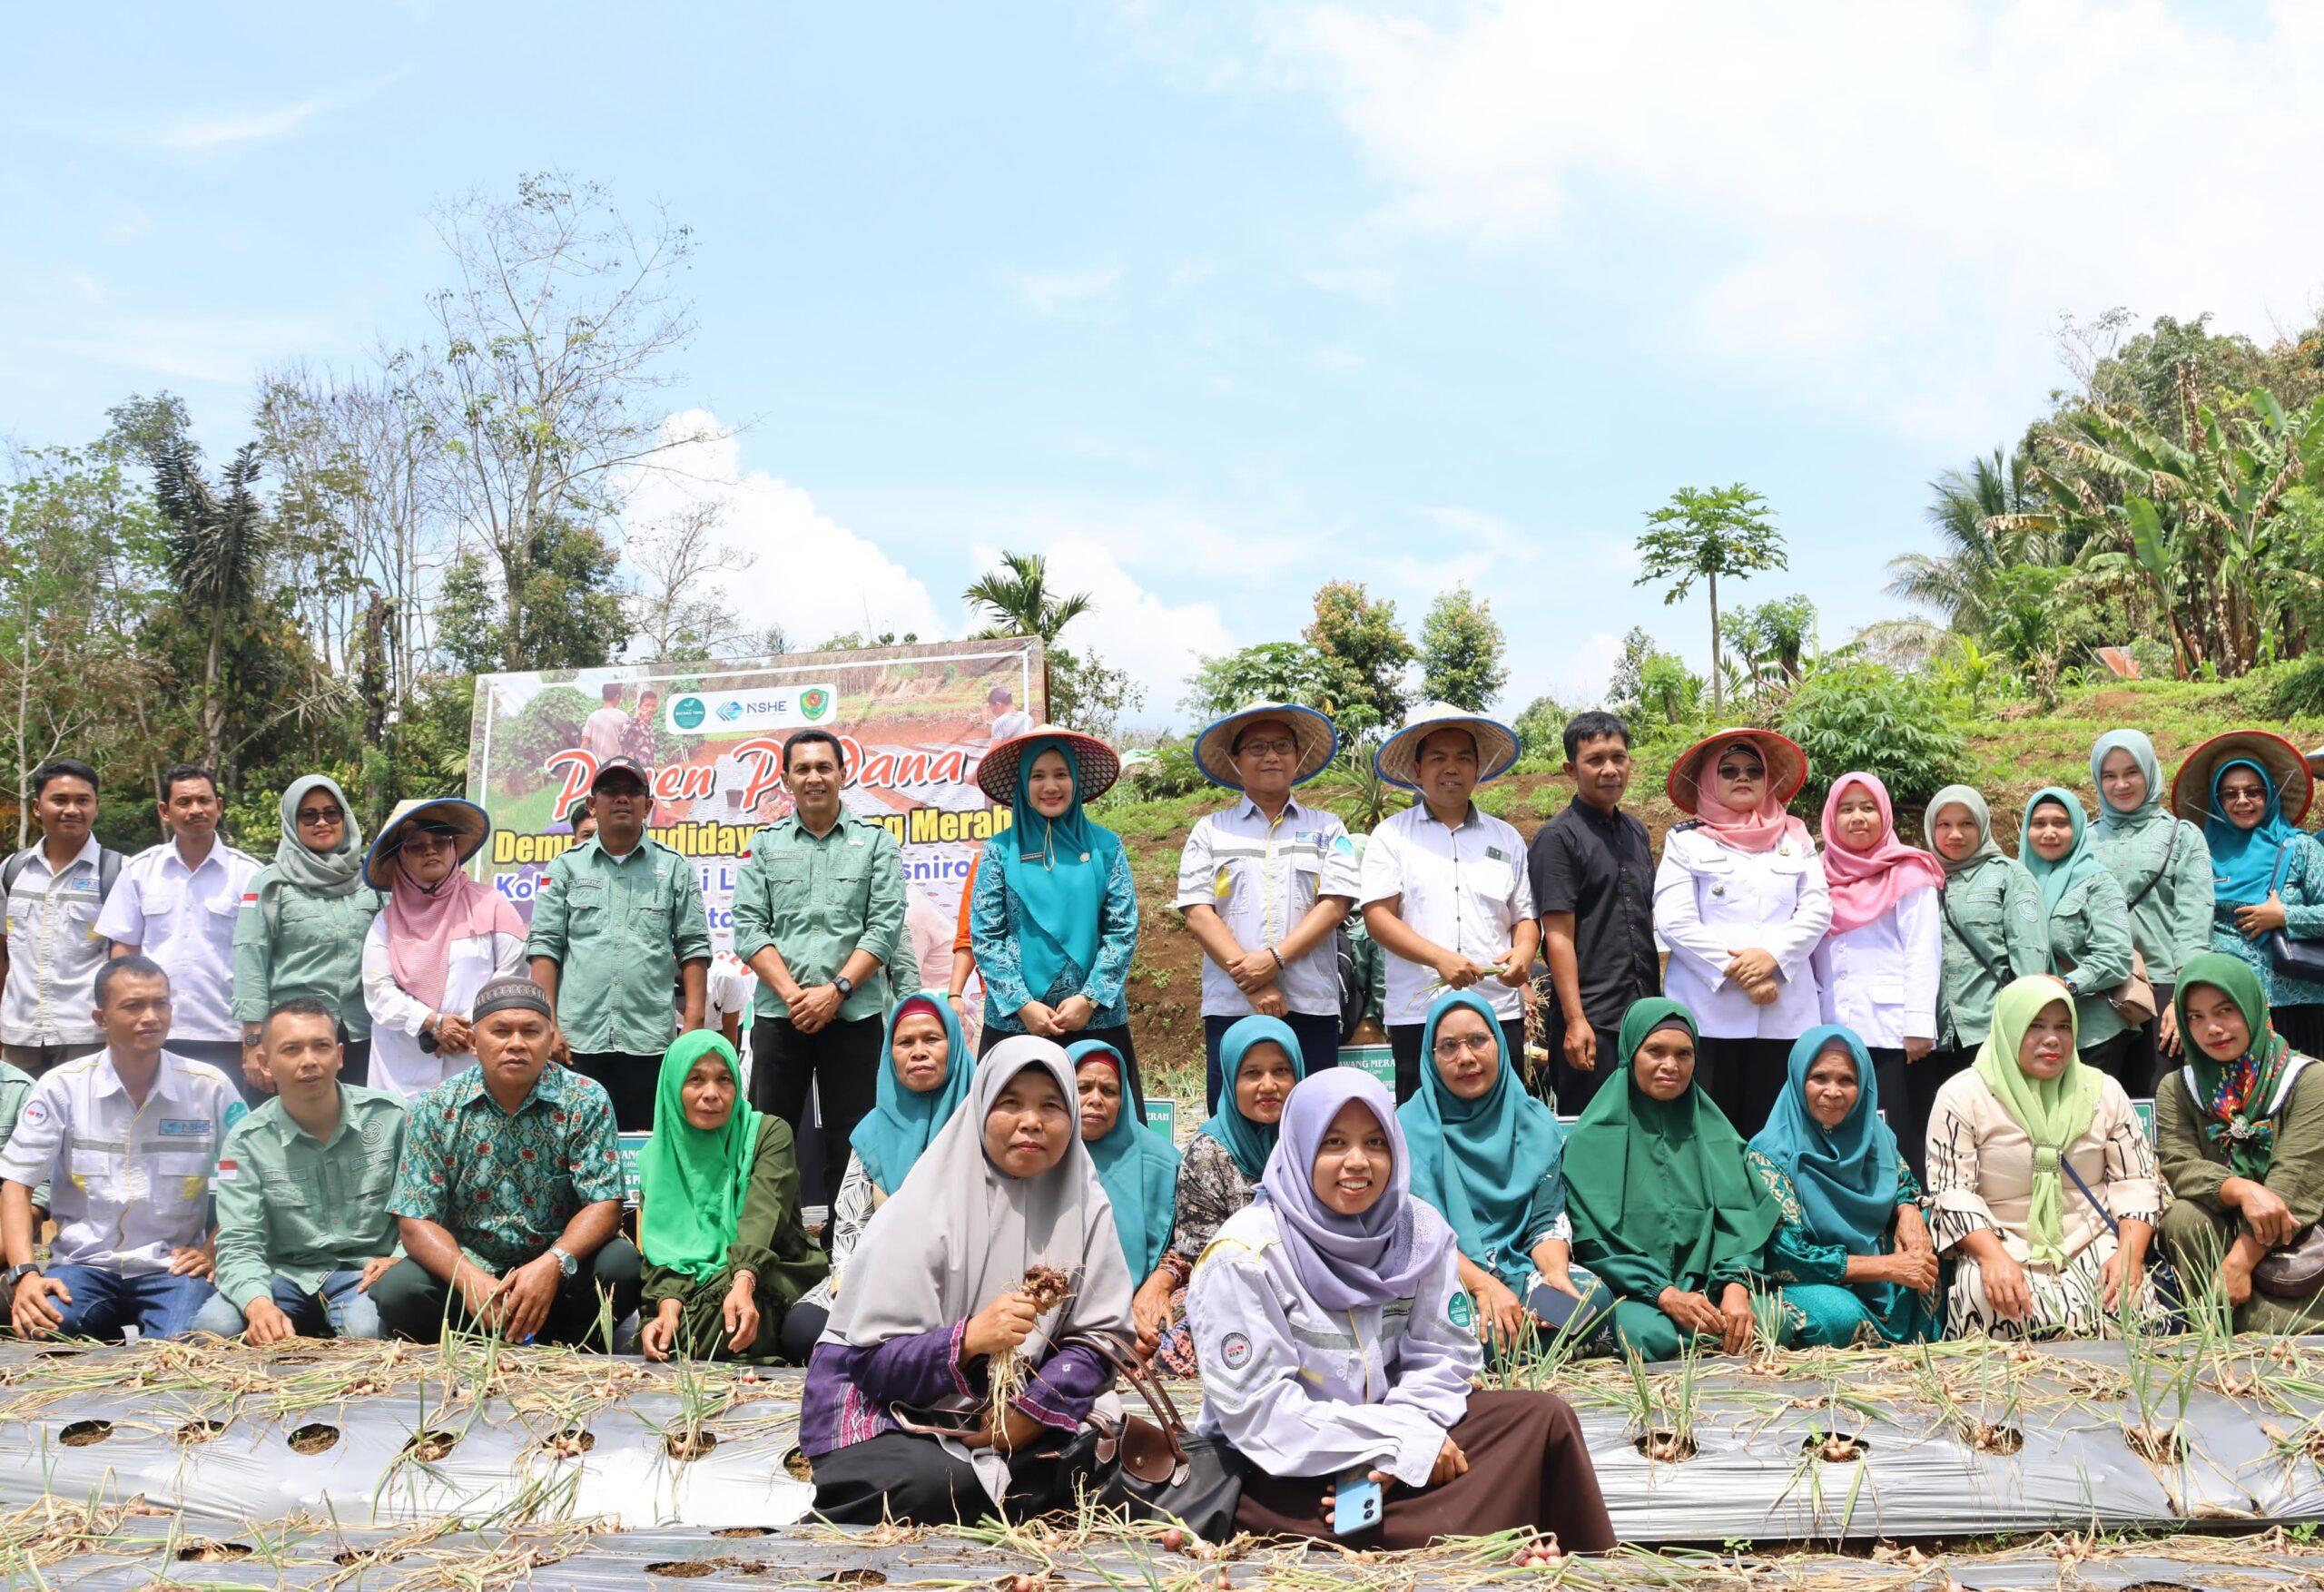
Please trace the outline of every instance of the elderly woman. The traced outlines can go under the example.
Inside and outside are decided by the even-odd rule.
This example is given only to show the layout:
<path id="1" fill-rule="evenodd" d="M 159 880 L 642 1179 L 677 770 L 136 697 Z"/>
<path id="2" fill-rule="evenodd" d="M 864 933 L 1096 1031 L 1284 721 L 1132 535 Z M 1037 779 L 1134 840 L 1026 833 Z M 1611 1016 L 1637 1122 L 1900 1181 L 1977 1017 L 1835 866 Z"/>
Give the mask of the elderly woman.
<path id="1" fill-rule="evenodd" d="M 790 1127 L 778 1116 L 755 1112 L 742 1097 L 740 1058 L 723 1036 L 697 1029 L 675 1040 L 661 1061 L 652 1135 L 639 1155 L 639 1244 L 644 1259 L 642 1351 L 647 1359 L 772 1359 L 781 1343 L 783 1357 L 803 1364 L 815 1340 L 789 1341 L 784 1332 L 791 1309 L 829 1270 L 802 1223 L 799 1179 Z"/>
<path id="2" fill-rule="evenodd" d="M 2311 1059 L 2270 1029 L 2258 978 L 2245 960 L 2221 953 L 2204 953 L 2184 965 L 2176 994 L 2180 1031 L 2187 1045 L 2188 1066 L 2164 1082 L 2155 1102 L 2159 1163 L 2175 1200 L 2163 1216 L 2161 1233 L 2184 1280 L 2215 1277 L 2240 1332 L 2294 1333 L 2316 1332 L 2324 1305 L 2314 1294 L 2287 1299 L 2254 1287 L 2254 1270 L 2271 1250 L 2290 1243 L 2324 1215 L 2324 1081 L 2305 1081 Z"/>
<path id="3" fill-rule="evenodd" d="M 1714 1102 L 1695 1082 L 1697 1043 L 1692 1015 L 1676 1000 L 1657 997 L 1632 1005 L 1619 1035 L 1627 1074 L 1623 1087 L 1601 1086 L 1568 1136 L 1564 1161 L 1577 1256 L 1616 1297 L 1613 1326 L 1619 1341 L 1648 1361 L 1674 1359 L 1689 1342 L 1704 1341 L 1728 1353 L 1743 1353 L 1756 1335 L 1749 1285 L 1764 1271 L 1766 1246 L 1780 1222 L 1777 1204 L 1746 1165 L 1746 1145 Z"/>
<path id="4" fill-rule="evenodd" d="M 1175 1273 L 1163 1263 L 1172 1235 L 1180 1155 L 1161 1135 L 1148 1129 L 1125 1110 L 1124 1063 L 1119 1054 L 1103 1041 L 1083 1040 L 1067 1047 L 1075 1073 L 1081 1136 L 1109 1199 L 1127 1263 L 1138 1285 L 1132 1307 L 1139 1353 L 1152 1353 L 1169 1318 L 1171 1296 L 1178 1285 Z"/>
<path id="5" fill-rule="evenodd" d="M 1668 834 L 1655 885 L 1655 929 L 1669 948 L 1664 988 L 1701 1024 L 1694 1062 L 1722 1117 L 1747 1133 L 1762 1125 L 1783 1086 L 1789 1045 L 1823 1015 L 1813 957 L 1832 925 L 1833 909 L 1827 876 L 1807 829 L 1784 806 L 1806 782 L 1807 761 L 1798 745 L 1769 731 L 1731 729 L 1700 741 L 1674 763 L 1666 785 L 1672 802 L 1696 818 Z"/>
<path id="6" fill-rule="evenodd" d="M 1494 1350 L 1512 1351 L 1538 1327 L 1555 1331 L 1581 1314 L 1583 1326 L 1611 1305 L 1587 1270 L 1576 1273 L 1561 1167 L 1564 1133 L 1550 1107 L 1524 1089 L 1507 1053 L 1505 1037 L 1490 1005 L 1472 991 L 1440 995 L 1430 1009 L 1423 1048 L 1423 1086 L 1397 1112 L 1411 1153 L 1413 1193 L 1448 1221 L 1459 1247 L 1461 1283 L 1477 1305 L 1475 1330 Z"/>
<path id="7" fill-rule="evenodd" d="M 1946 1333 L 2044 1338 L 2101 1336 L 2126 1309 L 2158 1321 L 2164 1312 L 2145 1273 L 2148 1243 L 2160 1216 L 2161 1196 L 2153 1153 L 2120 1082 L 2081 1061 L 2075 1047 L 2076 1004 L 2054 978 L 2031 978 L 2011 983 L 1997 998 L 1992 1028 L 1974 1066 L 1947 1084 L 1936 1101 L 1928 1145 L 1933 1238 L 1955 1266 L 1946 1309 Z"/>
<path id="8" fill-rule="evenodd" d="M 816 1511 L 837 1524 L 947 1524 L 1071 1505 L 1079 1478 L 1063 1452 L 1116 1374 L 1101 1352 L 1069 1341 L 1078 1333 L 1128 1333 L 1133 1289 L 1108 1201 L 1078 1134 L 1073 1080 L 1061 1046 L 1021 1034 L 995 1046 L 975 1071 L 969 1103 L 947 1122 L 893 1195 L 872 1218 L 808 1372 L 802 1402 L 801 1445 L 814 1469 Z M 1012 1391 L 994 1386 L 994 1362 L 1006 1355 L 1020 1371 Z M 1066 1281 L 1061 1299 L 1042 1287 L 1036 1268 Z"/>
<path id="9" fill-rule="evenodd" d="M 979 785 L 992 801 L 1013 809 L 1013 823 L 987 840 L 975 870 L 970 921 L 974 964 L 986 987 L 982 1044 L 988 1048 L 1011 1035 L 1029 1033 L 1064 1044 L 1083 1038 L 1105 1041 L 1124 1059 L 1130 1095 L 1141 1112 L 1143 1097 L 1128 1027 L 1126 981 L 1137 935 L 1138 909 L 1131 868 L 1119 838 L 1087 815 L 1084 805 L 1109 790 L 1119 773 L 1118 758 L 1102 742 L 1076 732 L 1043 726 L 991 748 L 978 766 Z"/>
<path id="10" fill-rule="evenodd" d="M 1846 1027 L 1827 1026 L 1805 1034 L 1793 1047 L 1787 1086 L 1768 1126 L 1751 1141 L 1748 1161 L 1782 1214 L 1767 1261 L 1768 1280 L 1779 1283 L 1797 1343 L 1840 1347 L 1859 1342 L 1923 1341 L 1935 1335 L 1938 1263 L 1919 1207 L 1920 1187 L 1879 1111 L 1880 1086 L 1866 1045 Z"/>
<path id="11" fill-rule="evenodd" d="M 2074 997 L 2078 1042 L 2083 1061 L 2122 1082 L 2139 1042 L 2117 1003 L 2119 988 L 2133 977 L 2136 962 L 2122 889 L 2089 844 L 2087 815 L 2073 793 L 2053 786 L 2037 792 L 2026 807 L 2019 859 L 2040 888 L 2053 973 Z"/>
<path id="12" fill-rule="evenodd" d="M 2301 754 L 2290 742 L 2265 732 L 2238 732 L 2208 742 L 2183 765 L 2172 796 L 2175 809 L 2200 811 L 2215 888 L 2210 948 L 2240 958 L 2251 968 L 2267 997 L 2271 1027 L 2296 1049 L 2310 1056 L 2324 1048 L 2324 985 L 2278 966 L 2272 949 L 2276 934 L 2294 943 L 2324 940 L 2324 847 L 2299 828 L 2309 805 L 2312 783 Z"/>
<path id="13" fill-rule="evenodd" d="M 2135 729 L 2117 729 L 2098 738 L 2090 755 L 2091 781 L 2098 795 L 2097 821 L 2091 837 L 2091 852 L 2111 871 L 2126 901 L 2137 971 L 2152 983 L 2158 1007 L 2154 1019 L 2132 1027 L 2114 1064 L 2109 1067 L 2132 1096 L 2151 1096 L 2161 1068 L 2181 1050 L 2170 998 L 2181 966 L 2210 947 L 2214 880 L 2201 826 L 2166 811 L 2159 762 L 2149 736 Z"/>
<path id="14" fill-rule="evenodd" d="M 469 1016 L 477 994 L 487 982 L 522 974 L 526 928 L 506 896 L 468 877 L 463 866 L 487 842 L 492 824 L 481 807 L 463 800 L 448 798 L 399 804 L 365 860 L 364 880 L 388 898 L 365 936 L 361 964 L 365 1001 L 373 1024 L 372 1085 L 413 1101 L 474 1061 Z"/>
<path id="15" fill-rule="evenodd" d="M 362 946 L 383 899 L 363 879 L 363 836 L 341 789 L 330 776 L 310 775 L 291 781 L 280 801 L 281 831 L 273 863 L 259 871 L 246 891 L 234 929 L 233 1014 L 241 1024 L 245 1048 L 256 1044 L 265 1018 L 281 1002 L 299 996 L 320 999 L 339 1016 L 343 1049 L 342 1081 L 361 1086 L 368 1081 L 371 1025 L 362 988 Z"/>
<path id="16" fill-rule="evenodd" d="M 1567 1551 L 1606 1552 L 1616 1541 L 1573 1410 L 1554 1393 L 1473 1390 L 1482 1360 L 1458 1278 L 1458 1255 L 1443 1218 L 1409 1190 L 1410 1158 L 1389 1093 L 1366 1073 L 1334 1067 L 1295 1093 L 1255 1203 L 1229 1221 L 1195 1274 L 1187 1310 L 1201 1354 L 1204 1400 L 1198 1427 L 1250 1462 L 1235 1525 L 1258 1536 L 1331 1536 L 1336 1483 L 1358 1476 L 1388 1489 L 1374 1526 L 1337 1539 L 1354 1548 L 1417 1548 L 1443 1537 L 1519 1531 L 1551 1534 Z"/>

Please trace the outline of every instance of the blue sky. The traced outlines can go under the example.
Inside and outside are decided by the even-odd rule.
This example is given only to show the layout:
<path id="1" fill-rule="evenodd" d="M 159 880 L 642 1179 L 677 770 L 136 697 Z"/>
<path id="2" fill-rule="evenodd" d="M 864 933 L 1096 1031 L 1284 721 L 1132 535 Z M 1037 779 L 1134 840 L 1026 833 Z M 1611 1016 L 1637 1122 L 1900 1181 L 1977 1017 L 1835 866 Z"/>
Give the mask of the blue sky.
<path id="1" fill-rule="evenodd" d="M 2309 149 L 2324 81 L 2324 17 L 2316 7 L 2044 1 L 1876 6 L 1123 4 L 698 6 L 650 14 L 612 5 L 237 7 L 225 21 L 159 6 L 18 17 L 1 72 L 0 433 L 25 445 L 86 438 L 123 395 L 167 387 L 187 397 L 213 453 L 241 439 L 257 372 L 298 358 L 344 362 L 423 332 L 422 294 L 445 279 L 430 205 L 557 166 L 694 225 L 696 338 L 672 400 L 744 429 L 700 462 L 760 563 L 739 599 L 803 642 L 856 623 L 958 634 L 960 589 L 1000 546 L 1040 548 L 1103 609 L 1082 636 L 1146 683 L 1148 722 L 1171 720 L 1191 654 L 1295 634 L 1321 580 L 1353 577 L 1393 598 L 1409 623 L 1458 579 L 1487 595 L 1512 638 L 1512 711 L 1538 692 L 1593 696 L 1621 632 L 1636 623 L 1703 663 L 1706 615 L 1632 586 L 1629 550 L 1643 515 L 1679 486 L 1748 480 L 1775 504 L 1793 568 L 1743 587 L 1742 601 L 1809 593 L 1833 641 L 1900 609 L 1881 593 L 1888 556 L 1920 545 L 1928 479 L 2014 435 L 2069 377 L 2053 342 L 2060 312 L 2200 313 L 2262 338 L 2310 319 L 2324 281 L 2324 213 L 2312 160 L 2225 152 Z"/>

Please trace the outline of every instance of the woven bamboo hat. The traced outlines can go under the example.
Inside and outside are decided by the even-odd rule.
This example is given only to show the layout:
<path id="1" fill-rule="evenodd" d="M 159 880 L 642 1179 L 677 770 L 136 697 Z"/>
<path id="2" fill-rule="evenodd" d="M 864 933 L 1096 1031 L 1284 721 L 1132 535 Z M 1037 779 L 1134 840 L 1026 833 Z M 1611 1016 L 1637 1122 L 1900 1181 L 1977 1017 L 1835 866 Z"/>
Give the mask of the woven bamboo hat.
<path id="1" fill-rule="evenodd" d="M 1808 757 L 1797 742 L 1774 731 L 1752 728 L 1732 728 L 1717 732 L 1691 745 L 1673 764 L 1666 780 L 1666 790 L 1672 803 L 1691 815 L 1699 811 L 1701 776 L 1705 763 L 1721 751 L 1740 742 L 1749 743 L 1758 752 L 1767 767 L 1772 793 L 1778 805 L 1787 805 L 1804 786 L 1808 771 Z"/>
<path id="2" fill-rule="evenodd" d="M 1111 787 L 1119 777 L 1120 762 L 1113 750 L 1091 735 L 1054 725 L 1045 724 L 991 746 L 980 763 L 976 776 L 979 786 L 994 803 L 1012 807 L 1016 799 L 1019 764 L 1029 749 L 1045 741 L 1058 741 L 1075 763 L 1076 790 L 1082 802 L 1091 802 Z"/>
<path id="3" fill-rule="evenodd" d="M 1297 748 L 1293 784 L 1303 783 L 1323 771 L 1337 751 L 1337 736 L 1332 722 L 1324 714 L 1310 707 L 1279 703 L 1252 703 L 1207 725 L 1196 738 L 1192 753 L 1199 770 L 1214 783 L 1231 790 L 1244 789 L 1233 762 L 1235 745 L 1243 730 L 1265 720 L 1278 720 L 1289 726 Z"/>
<path id="4" fill-rule="evenodd" d="M 1495 720 L 1438 701 L 1413 709 L 1403 726 L 1383 744 L 1374 759 L 1375 771 L 1384 781 L 1407 790 L 1419 791 L 1417 761 L 1422 742 L 1431 734 L 1444 729 L 1462 729 L 1475 739 L 1479 762 L 1478 784 L 1482 784 L 1508 771 L 1519 756 L 1519 739 L 1513 730 Z"/>
<path id="5" fill-rule="evenodd" d="M 2218 735 L 2198 746 L 2182 762 L 2172 781 L 2170 805 L 2175 816 L 2201 826 L 2210 815 L 2212 787 L 2219 769 L 2230 761 L 2249 760 L 2264 769 L 2278 792 L 2283 817 L 2296 826 L 2301 824 L 2313 801 L 2314 783 L 2306 757 L 2292 742 L 2273 732 L 2258 730 L 2240 730 Z"/>

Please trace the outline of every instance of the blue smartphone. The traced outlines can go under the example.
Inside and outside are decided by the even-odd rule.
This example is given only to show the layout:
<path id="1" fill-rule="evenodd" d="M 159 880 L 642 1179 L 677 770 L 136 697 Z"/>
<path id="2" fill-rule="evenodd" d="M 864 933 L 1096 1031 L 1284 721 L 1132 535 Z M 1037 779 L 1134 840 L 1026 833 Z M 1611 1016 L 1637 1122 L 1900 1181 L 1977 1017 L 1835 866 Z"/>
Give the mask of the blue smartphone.
<path id="1" fill-rule="evenodd" d="M 1345 1536 L 1377 1525 L 1381 1519 L 1383 1506 L 1383 1489 L 1380 1483 L 1370 1479 L 1367 1473 L 1359 1472 L 1341 1479 L 1336 1485 L 1333 1519 L 1334 1535 Z"/>

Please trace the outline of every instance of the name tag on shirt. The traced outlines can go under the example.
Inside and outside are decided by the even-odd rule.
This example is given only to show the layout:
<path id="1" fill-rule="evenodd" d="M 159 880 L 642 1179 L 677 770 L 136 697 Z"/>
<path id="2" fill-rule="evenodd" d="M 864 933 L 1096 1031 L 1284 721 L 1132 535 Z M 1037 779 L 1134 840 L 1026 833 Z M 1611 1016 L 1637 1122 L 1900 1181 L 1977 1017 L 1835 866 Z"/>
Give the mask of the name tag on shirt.
<path id="1" fill-rule="evenodd" d="M 212 1123 L 208 1118 L 188 1119 L 164 1119 L 158 1123 L 158 1131 L 164 1136 L 207 1136 L 212 1131 Z"/>
<path id="2" fill-rule="evenodd" d="M 1486 849 L 1486 856 L 1492 860 L 1506 862 L 1508 859 L 1504 852 L 1497 847 L 1489 845 Z"/>

